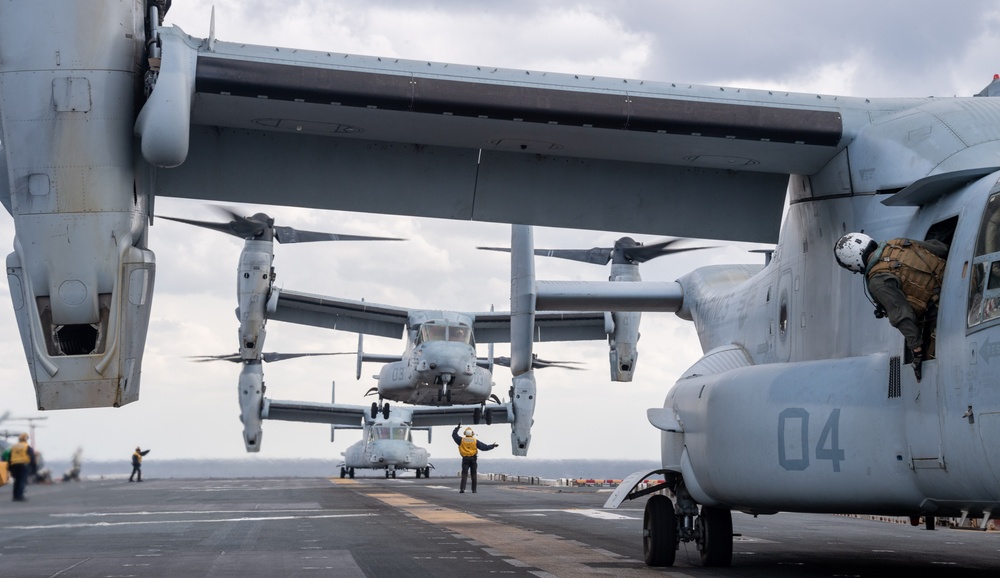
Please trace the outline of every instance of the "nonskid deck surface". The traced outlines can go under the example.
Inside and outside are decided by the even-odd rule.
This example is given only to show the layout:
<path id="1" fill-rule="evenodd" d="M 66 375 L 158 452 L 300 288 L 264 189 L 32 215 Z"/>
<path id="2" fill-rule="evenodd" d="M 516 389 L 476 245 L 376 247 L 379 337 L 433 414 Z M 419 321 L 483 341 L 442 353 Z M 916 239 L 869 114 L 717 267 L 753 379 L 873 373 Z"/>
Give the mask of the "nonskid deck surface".
<path id="1" fill-rule="evenodd" d="M 701 568 L 696 546 L 682 543 L 674 568 L 653 570 L 642 563 L 642 501 L 614 510 L 602 510 L 608 489 L 555 487 L 480 482 L 477 494 L 459 493 L 457 478 L 360 478 L 352 479 L 294 478 L 225 479 L 147 479 L 141 484 L 116 479 L 28 487 L 28 503 L 10 502 L 10 486 L 0 489 L 0 577 L 29 577 L 306 576 L 587 576 L 673 575 L 678 576 L 828 576 L 840 574 L 870 576 L 909 571 L 933 571 L 936 575 L 995 576 L 1000 567 L 1000 533 L 923 528 L 835 516 L 788 514 L 758 517 L 734 513 L 735 538 L 733 567 L 726 569 Z"/>

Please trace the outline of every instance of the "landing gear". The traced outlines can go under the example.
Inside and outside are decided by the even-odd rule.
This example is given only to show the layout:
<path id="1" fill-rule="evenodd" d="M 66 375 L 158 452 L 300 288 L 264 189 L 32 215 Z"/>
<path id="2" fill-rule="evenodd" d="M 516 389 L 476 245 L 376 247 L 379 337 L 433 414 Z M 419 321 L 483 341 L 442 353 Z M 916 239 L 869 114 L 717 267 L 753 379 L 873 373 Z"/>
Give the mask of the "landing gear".
<path id="1" fill-rule="evenodd" d="M 340 471 L 340 478 L 342 479 L 346 477 L 347 473 L 347 471 L 345 467 L 342 467 Z"/>
<path id="2" fill-rule="evenodd" d="M 354 479 L 355 475 L 355 469 L 352 467 L 348 469 L 348 475 L 350 479 Z"/>
<path id="3" fill-rule="evenodd" d="M 415 471 L 415 477 L 420 480 L 422 472 L 422 468 L 417 468 Z"/>
<path id="4" fill-rule="evenodd" d="M 672 566 L 674 562 L 678 545 L 677 522 L 672 502 L 668 497 L 661 495 L 654 495 L 647 501 L 644 512 L 643 525 L 643 546 L 645 563 L 650 566 L 657 567 Z"/>
<path id="5" fill-rule="evenodd" d="M 388 419 L 389 417 L 390 411 L 390 407 L 388 403 L 386 402 L 383 407 L 382 410 L 382 414 L 384 419 Z"/>
<path id="6" fill-rule="evenodd" d="M 390 478 L 390 472 L 388 468 L 385 471 L 385 477 L 386 479 Z"/>
<path id="7" fill-rule="evenodd" d="M 486 425 L 492 425 L 493 421 L 493 416 L 492 409 L 486 409 L 485 412 L 485 421 Z"/>
<path id="8" fill-rule="evenodd" d="M 424 477 L 425 479 L 429 478 L 430 474 L 430 466 L 428 466 L 424 468 Z"/>
<path id="9" fill-rule="evenodd" d="M 473 425 L 479 425 L 483 416 L 483 412 L 482 408 L 478 407 L 474 409 L 473 418 Z"/>
<path id="10" fill-rule="evenodd" d="M 650 566 L 673 566 L 680 542 L 696 542 L 702 564 L 709 567 L 723 567 L 731 565 L 733 550 L 733 531 L 731 510 L 708 506 L 699 507 L 679 480 L 673 481 L 668 478 L 668 487 L 672 492 L 677 504 L 664 494 L 653 495 L 646 503 L 643 522 L 643 542 L 645 563 Z"/>
<path id="11" fill-rule="evenodd" d="M 732 516 L 729 510 L 714 507 L 702 506 L 700 515 L 695 522 L 696 540 L 703 565 L 711 567 L 729 567 L 732 561 L 733 541 Z"/>

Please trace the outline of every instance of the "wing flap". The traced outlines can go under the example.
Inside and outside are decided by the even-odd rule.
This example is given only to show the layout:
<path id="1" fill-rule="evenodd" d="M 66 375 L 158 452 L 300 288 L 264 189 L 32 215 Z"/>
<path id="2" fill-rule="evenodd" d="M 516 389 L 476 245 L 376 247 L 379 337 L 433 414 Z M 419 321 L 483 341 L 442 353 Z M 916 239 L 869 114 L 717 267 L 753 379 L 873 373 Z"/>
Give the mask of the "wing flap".
<path id="1" fill-rule="evenodd" d="M 279 294 L 275 311 L 269 315 L 269 319 L 318 327 L 385 337 L 400 338 L 405 328 L 408 317 L 407 310 L 399 308 L 360 301 L 346 300 L 286 290 L 282 290 Z"/>

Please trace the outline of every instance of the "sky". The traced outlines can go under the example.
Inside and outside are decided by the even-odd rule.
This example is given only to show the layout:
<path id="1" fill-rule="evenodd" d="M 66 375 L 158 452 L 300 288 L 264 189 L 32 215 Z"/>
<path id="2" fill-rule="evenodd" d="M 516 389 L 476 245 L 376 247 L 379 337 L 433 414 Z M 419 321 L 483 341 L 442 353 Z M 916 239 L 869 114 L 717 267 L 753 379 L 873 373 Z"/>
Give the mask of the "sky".
<path id="1" fill-rule="evenodd" d="M 811 3 L 796 1 L 528 1 L 486 2 L 430 0 L 308 1 L 218 0 L 214 3 L 217 39 L 265 45 L 622 78 L 858 96 L 966 96 L 979 92 L 1000 69 L 1000 7 L 985 1 L 854 1 Z M 157 255 L 157 276 L 139 400 L 124 407 L 38 412 L 11 306 L 0 304 L 0 347 L 9 352 L 0 366 L 0 414 L 47 418 L 37 422 L 35 443 L 48 459 L 67 459 L 81 446 L 85 460 L 121 460 L 124 472 L 135 445 L 154 450 L 146 459 L 324 458 L 336 462 L 346 447 L 359 439 L 358 432 L 339 431 L 331 444 L 328 426 L 265 421 L 261 453 L 245 454 L 236 388 L 239 365 L 224 362 L 194 363 L 188 357 L 236 351 L 235 273 L 242 240 L 160 219 L 151 228 L 150 247 Z M 289 289 L 414 308 L 444 308 L 464 311 L 509 310 L 509 257 L 475 250 L 478 245 L 506 246 L 511 232 L 506 225 L 248 205 L 228 205 L 247 214 L 265 211 L 283 225 L 341 233 L 406 237 L 408 242 L 276 245 L 277 284 Z M 636 376 L 632 383 L 610 382 L 606 342 L 544 343 L 534 347 L 540 358 L 585 361 L 583 370 L 546 369 L 536 372 L 539 394 L 529 459 L 604 458 L 659 460 L 659 433 L 646 421 L 646 408 L 661 407 L 668 388 L 702 354 L 692 325 L 668 313 L 643 314 Z M 333 381 L 339 403 L 368 405 L 378 365 L 366 364 L 358 382 L 353 354 L 265 364 L 268 398 L 328 402 Z M 653 260 L 639 268 L 645 280 L 670 282 L 701 265 L 760 262 L 759 245 L 720 243 L 717 248 Z M 269 322 L 265 351 L 356 351 L 356 335 Z M 609 246 L 626 231 L 612 232 L 535 228 L 537 248 L 583 248 Z M 209 35 L 211 3 L 175 0 L 166 21 L 199 38 Z M 605 280 L 609 269 L 568 261 L 537 259 L 536 270 L 539 280 Z M 156 214 L 201 219 L 216 216 L 203 202 L 157 198 Z M 431 444 L 421 432 L 413 440 L 431 451 L 431 459 L 457 456 L 448 428 L 436 428 Z M 479 438 L 501 446 L 488 456 L 510 457 L 509 425 L 478 426 Z M 365 337 L 366 351 L 401 353 L 403 341 Z M 12 217 L 0 211 L 0 247 L 11 248 L 14 233 Z M 505 398 L 511 374 L 499 367 L 494 374 L 495 392 Z M 0 429 L 25 429 L 8 421 Z M 631 235 L 645 243 L 659 238 Z M 501 344 L 495 354 L 509 354 Z"/>

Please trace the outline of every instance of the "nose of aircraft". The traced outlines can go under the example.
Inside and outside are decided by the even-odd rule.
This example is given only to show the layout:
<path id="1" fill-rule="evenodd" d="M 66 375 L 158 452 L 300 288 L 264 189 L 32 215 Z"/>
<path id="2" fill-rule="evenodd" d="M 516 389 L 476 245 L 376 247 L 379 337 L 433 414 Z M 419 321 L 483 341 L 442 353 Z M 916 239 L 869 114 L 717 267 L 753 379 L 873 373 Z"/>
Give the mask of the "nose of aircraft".
<path id="1" fill-rule="evenodd" d="M 423 359 L 426 363 L 426 367 L 437 374 L 466 375 L 470 374 L 474 365 L 474 353 L 469 345 L 461 343 L 441 342 L 426 345 L 432 345 L 424 348 Z"/>
<path id="2" fill-rule="evenodd" d="M 396 464 L 402 464 L 409 461 L 408 442 L 401 440 L 383 440 L 379 445 L 376 451 L 379 463 Z"/>

